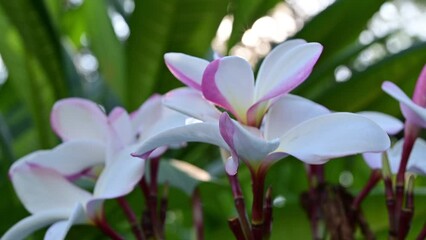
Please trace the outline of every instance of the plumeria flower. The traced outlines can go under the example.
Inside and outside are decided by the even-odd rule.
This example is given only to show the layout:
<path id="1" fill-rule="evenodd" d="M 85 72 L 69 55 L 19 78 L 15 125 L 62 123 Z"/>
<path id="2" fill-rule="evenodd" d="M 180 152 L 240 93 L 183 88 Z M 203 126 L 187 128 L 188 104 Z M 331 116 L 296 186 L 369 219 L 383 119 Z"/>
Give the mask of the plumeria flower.
<path id="1" fill-rule="evenodd" d="M 404 180 L 404 173 L 409 163 L 409 157 L 419 134 L 421 128 L 426 128 L 426 65 L 425 65 L 417 81 L 412 99 L 411 99 L 397 86 L 391 82 L 384 82 L 382 85 L 382 89 L 391 96 L 400 102 L 401 110 L 406 120 L 405 122 L 404 135 L 405 140 L 403 146 L 400 163 L 400 168 L 398 171 L 397 182 L 401 184 Z"/>
<path id="2" fill-rule="evenodd" d="M 417 125 L 422 128 L 426 128 L 426 64 L 421 73 L 417 82 L 413 96 L 413 99 L 410 99 L 398 86 L 391 82 L 386 81 L 382 85 L 382 89 L 391 96 L 400 102 L 402 112 L 406 120 L 411 124 Z"/>
<path id="3" fill-rule="evenodd" d="M 225 167 L 228 174 L 234 175 L 237 170 L 239 159 L 243 160 L 250 166 L 256 167 L 263 163 L 269 165 L 287 155 L 291 155 L 307 163 L 314 164 L 321 164 L 329 159 L 364 152 L 381 152 L 386 150 L 390 144 L 389 137 L 377 124 L 363 116 L 349 113 L 332 113 L 327 109 L 320 105 L 298 96 L 287 95 L 276 100 L 263 119 L 262 128 L 257 128 L 241 124 L 231 119 L 227 113 L 220 114 L 218 121 L 207 121 L 195 123 L 165 131 L 141 143 L 134 155 L 144 158 L 154 149 L 160 146 L 181 142 L 203 142 L 216 145 L 230 152 L 232 156 L 225 162 Z M 213 119 L 213 115 L 206 118 Z"/>
<path id="4" fill-rule="evenodd" d="M 237 120 L 244 124 L 252 126 L 259 126 L 263 116 L 276 98 L 288 93 L 304 81 L 309 75 L 314 65 L 317 61 L 322 51 L 322 46 L 318 43 L 308 43 L 303 40 L 298 39 L 288 41 L 281 44 L 274 48 L 272 52 L 267 56 L 260 67 L 256 81 L 249 63 L 245 60 L 239 57 L 233 56 L 229 56 L 217 59 L 210 63 L 205 60 L 179 53 L 169 53 L 165 55 L 165 60 L 166 64 L 175 77 L 191 88 L 202 93 L 203 97 L 220 107 L 232 113 Z"/>
<path id="5" fill-rule="evenodd" d="M 426 163 L 425 159 L 426 153 L 426 141 L 420 138 L 417 138 L 414 144 L 414 146 L 410 154 L 406 171 L 415 174 L 422 175 L 426 175 Z M 397 142 L 386 152 L 390 167 L 391 172 L 395 174 L 398 172 L 399 167 L 401 159 L 402 151 L 403 151 L 404 139 L 402 139 Z"/>
<path id="6" fill-rule="evenodd" d="M 278 45 L 265 59 L 260 67 L 256 82 L 248 62 L 238 57 L 224 57 L 211 62 L 179 53 L 170 53 L 165 55 L 166 64 L 174 75 L 190 88 L 178 88 L 165 95 L 164 104 L 169 107 L 188 115 L 199 121 L 192 124 L 167 131 L 143 142 L 135 155 L 144 158 L 154 149 L 160 146 L 183 141 L 196 141 L 214 144 L 230 152 L 230 158 L 225 161 L 225 168 L 231 176 L 236 173 L 240 158 L 251 167 L 258 167 L 262 164 L 270 165 L 276 160 L 289 154 L 307 163 L 320 164 L 331 158 L 369 151 L 385 151 L 389 146 L 389 139 L 381 128 L 365 117 L 348 113 L 332 113 L 324 107 L 303 98 L 288 94 L 308 77 L 322 50 L 322 46 L 317 43 L 307 43 L 303 40 L 291 40 Z M 227 113 L 221 113 L 214 105 L 230 112 L 238 121 L 231 119 Z"/>
<path id="7" fill-rule="evenodd" d="M 18 160 L 12 165 L 9 174 L 17 194 L 26 208 L 32 215 L 15 224 L 1 239 L 5 240 L 12 239 L 22 239 L 39 229 L 50 225 L 44 239 L 64 239 L 70 227 L 75 224 L 102 224 L 104 220 L 102 212 L 103 200 L 116 198 L 125 195 L 130 192 L 142 177 L 144 170 L 144 161 L 130 156 L 135 149 L 136 143 L 169 127 L 184 123 L 185 117 L 161 106 L 161 96 L 154 96 L 130 116 L 124 109 L 117 107 L 107 116 L 98 105 L 88 100 L 73 98 L 59 101 L 54 105 L 51 115 L 51 125 L 56 133 L 64 142 L 52 150 L 43 150 L 32 153 Z M 88 191 L 75 183 L 83 179 L 96 180 L 92 191 Z"/>

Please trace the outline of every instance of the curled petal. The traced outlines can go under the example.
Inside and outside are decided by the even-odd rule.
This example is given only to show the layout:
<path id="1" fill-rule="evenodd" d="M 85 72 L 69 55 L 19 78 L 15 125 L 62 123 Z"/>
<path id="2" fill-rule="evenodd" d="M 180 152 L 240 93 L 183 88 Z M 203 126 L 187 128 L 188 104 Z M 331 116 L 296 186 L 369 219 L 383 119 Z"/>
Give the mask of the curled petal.
<path id="1" fill-rule="evenodd" d="M 267 114 L 264 118 L 264 133 L 266 139 L 270 139 L 279 138 L 292 128 L 301 123 L 309 119 L 326 114 L 331 113 L 328 109 L 321 105 L 304 98 L 298 96 L 292 95 L 287 95 L 278 99 L 270 108 Z"/>
<path id="2" fill-rule="evenodd" d="M 133 190 L 134 186 L 140 181 L 144 172 L 144 160 L 131 156 L 131 153 L 135 150 L 135 146 L 130 146 L 125 148 L 119 152 L 115 155 L 113 160 L 107 164 L 99 177 L 94 190 L 94 197 L 101 199 L 107 199 L 119 197 L 125 195 Z"/>
<path id="3" fill-rule="evenodd" d="M 54 209 L 69 209 L 69 215 L 77 202 L 84 203 L 86 202 L 93 196 L 85 190 L 79 188 L 71 183 L 58 172 L 52 169 L 47 168 L 31 163 L 25 163 L 11 168 L 9 174 L 16 192 L 26 209 L 33 214 Z"/>
<path id="4" fill-rule="evenodd" d="M 323 163 L 329 159 L 366 152 L 382 152 L 389 148 L 390 142 L 388 135 L 376 124 L 372 121 L 360 115 L 348 113 L 333 113 L 313 118 L 306 121 L 289 130 L 286 134 L 281 137 L 281 143 L 278 150 L 289 154 L 309 164 L 318 164 Z"/>
<path id="5" fill-rule="evenodd" d="M 292 40 L 283 43 L 276 47 L 266 58 L 259 70 L 255 90 L 255 101 L 260 102 L 268 100 L 274 97 L 288 93 L 303 82 L 310 74 L 322 51 L 323 47 L 318 43 L 307 43 L 302 40 Z"/>
<path id="6" fill-rule="evenodd" d="M 94 140 L 104 142 L 107 137 L 108 129 L 107 118 L 105 114 L 97 104 L 88 100 L 76 98 L 67 98 L 69 99 L 58 100 L 53 107 L 50 118 L 52 127 L 56 134 L 64 141 L 75 139 L 79 139 Z"/>
<path id="7" fill-rule="evenodd" d="M 188 86 L 197 90 L 201 90 L 201 85 L 203 73 L 209 62 L 203 59 L 195 57 L 180 53 L 165 53 L 164 57 L 166 65 L 173 75 L 183 83 Z"/>
<path id="8" fill-rule="evenodd" d="M 239 163 L 238 158 L 236 159 L 231 156 L 226 160 L 225 161 L 225 170 L 227 173 L 227 174 L 232 176 L 236 174 L 238 169 Z"/>
<path id="9" fill-rule="evenodd" d="M 202 84 L 202 91 L 205 98 L 222 107 L 232 112 L 240 121 L 245 122 L 246 120 L 246 112 L 253 103 L 254 81 L 253 73 L 251 67 L 248 62 L 241 58 L 232 56 L 215 60 L 207 66 L 206 71 L 204 72 Z"/>
<path id="10" fill-rule="evenodd" d="M 404 124 L 398 119 L 392 116 L 379 112 L 367 111 L 363 111 L 365 112 L 359 112 L 357 113 L 361 115 L 368 118 L 373 121 L 377 124 L 390 135 L 394 135 L 401 131 L 404 127 Z"/>
<path id="11" fill-rule="evenodd" d="M 38 213 L 25 218 L 20 221 L 11 228 L 2 236 L 1 240 L 20 240 L 25 239 L 34 232 L 51 224 L 68 218 L 70 213 L 69 209 L 62 210 L 60 209 L 56 209 L 54 210 L 49 210 Z"/>
<path id="12" fill-rule="evenodd" d="M 267 141 L 243 128 L 240 124 L 230 118 L 226 112 L 221 115 L 219 125 L 221 134 L 223 138 L 229 146 L 231 150 L 233 160 L 235 161 L 240 157 L 244 160 L 252 161 L 256 161 L 263 160 L 268 154 L 272 152 L 278 147 L 279 143 L 278 139 Z"/>
<path id="13" fill-rule="evenodd" d="M 220 113 L 215 106 L 205 99 L 200 92 L 189 88 L 179 88 L 169 92 L 164 96 L 163 101 L 164 105 L 168 107 L 191 117 L 204 121 L 210 121 L 219 119 Z"/>
<path id="14" fill-rule="evenodd" d="M 69 230 L 72 226 L 73 225 L 78 224 L 87 223 L 88 221 L 84 208 L 81 204 L 77 204 L 77 205 L 74 210 L 70 217 L 66 220 L 59 221 L 53 224 L 47 231 L 44 237 L 44 240 L 64 240 Z"/>
<path id="15" fill-rule="evenodd" d="M 391 96 L 400 102 L 402 112 L 405 118 L 409 121 L 419 126 L 426 128 L 426 109 L 420 106 L 415 103 L 397 86 L 391 82 L 386 81 L 382 85 L 382 89 Z"/>
<path id="16" fill-rule="evenodd" d="M 169 145 L 173 145 L 180 144 L 184 142 L 201 142 L 216 145 L 225 149 L 229 150 L 228 146 L 222 138 L 219 131 L 219 127 L 217 123 L 211 122 L 205 122 L 201 123 L 195 123 L 184 126 L 173 128 L 160 133 L 140 143 L 137 149 L 132 155 L 144 158 L 146 154 L 150 152 L 158 147 Z"/>
<path id="17" fill-rule="evenodd" d="M 18 166 L 29 163 L 55 170 L 62 175 L 70 179 L 73 179 L 81 174 L 86 170 L 91 167 L 105 163 L 105 145 L 96 141 L 74 140 L 72 141 L 68 141 L 61 144 L 49 151 L 43 150 L 34 152 L 20 159 L 13 164 L 11 172 L 12 174 Z"/>

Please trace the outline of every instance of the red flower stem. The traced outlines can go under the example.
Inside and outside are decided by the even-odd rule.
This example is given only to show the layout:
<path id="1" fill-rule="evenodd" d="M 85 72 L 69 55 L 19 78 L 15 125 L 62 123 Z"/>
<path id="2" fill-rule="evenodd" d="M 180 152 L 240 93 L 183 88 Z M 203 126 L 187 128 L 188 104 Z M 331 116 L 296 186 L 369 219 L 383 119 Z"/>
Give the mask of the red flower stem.
<path id="1" fill-rule="evenodd" d="M 238 214 L 242 232 L 244 233 L 245 239 L 252 240 L 254 240 L 254 236 L 253 236 L 251 231 L 251 227 L 249 223 L 245 206 L 244 198 L 242 192 L 237 176 L 237 174 L 233 175 L 228 175 L 228 178 L 230 182 L 231 187 L 235 205 Z"/>
<path id="2" fill-rule="evenodd" d="M 406 195 L 405 208 L 401 210 L 401 215 L 399 227 L 398 232 L 398 239 L 405 239 L 409 231 L 414 213 L 414 190 L 413 192 L 414 184 L 414 176 L 410 176 L 408 186 L 406 193 Z"/>
<path id="3" fill-rule="evenodd" d="M 404 194 L 405 176 L 406 168 L 408 163 L 409 157 L 420 129 L 416 126 L 406 121 L 404 132 L 404 140 L 402 152 L 401 160 L 396 179 L 396 218 L 396 226 L 399 226 L 400 221 L 400 217 L 404 199 Z"/>
<path id="4" fill-rule="evenodd" d="M 385 191 L 386 199 L 386 204 L 388 213 L 389 225 L 389 230 L 390 238 L 388 239 L 392 239 L 396 237 L 396 226 L 395 205 L 395 193 L 394 195 L 392 180 L 390 176 L 384 176 Z"/>
<path id="5" fill-rule="evenodd" d="M 261 240 L 263 237 L 263 228 L 264 220 L 263 211 L 264 189 L 264 184 L 266 173 L 266 171 L 262 171 L 261 167 L 257 172 L 251 171 L 252 183 L 253 200 L 252 207 L 252 230 L 255 240 Z"/>
<path id="6" fill-rule="evenodd" d="M 161 228 L 162 232 L 164 232 L 166 216 L 167 215 L 168 201 L 168 196 L 169 186 L 167 182 L 164 185 L 160 205 L 160 220 Z"/>
<path id="7" fill-rule="evenodd" d="M 319 202 L 318 187 L 320 184 L 324 183 L 324 167 L 321 165 L 312 165 L 308 164 L 308 177 L 309 195 L 310 203 L 308 207 L 308 213 L 310 220 L 311 229 L 314 239 L 322 239 L 321 233 L 319 229 L 320 213 L 320 205 L 316 204 L 311 204 L 315 202 Z M 321 169 L 318 168 L 321 167 Z"/>
<path id="8" fill-rule="evenodd" d="M 154 235 L 156 239 L 164 239 L 163 234 L 160 229 L 161 229 L 161 225 L 158 216 L 157 191 L 158 192 L 157 178 L 160 158 L 153 158 L 151 159 L 150 160 L 150 177 L 149 194 L 148 205 L 150 209 L 151 218 Z"/>
<path id="9" fill-rule="evenodd" d="M 125 214 L 127 219 L 128 219 L 129 223 L 131 226 L 132 231 L 137 240 L 142 240 L 146 239 L 139 224 L 137 220 L 136 214 L 133 211 L 128 203 L 124 197 L 119 197 L 121 198 L 117 198 L 117 200 L 120 206 Z"/>
<path id="10" fill-rule="evenodd" d="M 199 240 L 203 240 L 204 238 L 204 229 L 203 214 L 201 200 L 200 193 L 198 189 L 195 189 L 192 196 L 192 197 L 193 219 L 195 227 L 196 233 L 196 239 Z"/>
<path id="11" fill-rule="evenodd" d="M 96 219 L 95 221 L 95 225 L 107 236 L 111 238 L 113 240 L 123 240 L 125 239 L 121 236 L 113 229 L 109 225 L 104 219 Z"/>
<path id="12" fill-rule="evenodd" d="M 246 239 L 243 231 L 241 227 L 241 225 L 239 220 L 237 217 L 228 220 L 228 224 L 236 239 L 237 240 L 244 240 Z"/>
<path id="13" fill-rule="evenodd" d="M 380 180 L 382 178 L 381 171 L 377 169 L 375 169 L 371 171 L 370 177 L 367 183 L 359 194 L 357 195 L 352 204 L 352 208 L 355 210 L 359 209 L 359 207 L 361 203 L 366 197 L 370 192 L 377 184 Z"/>
<path id="14" fill-rule="evenodd" d="M 422 240 L 426 239 L 426 222 L 423 226 L 423 227 L 416 239 L 417 240 Z"/>
<path id="15" fill-rule="evenodd" d="M 264 231 L 263 229 L 264 235 L 264 239 L 268 240 L 269 238 L 270 240 L 270 236 L 272 228 L 272 219 L 273 221 L 272 214 L 272 209 L 273 211 L 272 204 L 272 188 L 270 187 L 269 186 L 266 192 L 264 210 Z"/>

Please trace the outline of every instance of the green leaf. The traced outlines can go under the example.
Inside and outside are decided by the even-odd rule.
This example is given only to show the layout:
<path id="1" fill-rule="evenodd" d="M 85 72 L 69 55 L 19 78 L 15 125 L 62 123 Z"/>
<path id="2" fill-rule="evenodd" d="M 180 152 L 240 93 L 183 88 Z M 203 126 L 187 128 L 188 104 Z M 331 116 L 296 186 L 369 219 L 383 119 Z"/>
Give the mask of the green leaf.
<path id="1" fill-rule="evenodd" d="M 127 86 L 126 90 L 127 94 L 126 104 L 131 110 L 137 107 L 154 92 L 164 92 L 174 87 L 179 86 L 179 82 L 171 76 L 165 66 L 163 58 L 164 53 L 169 52 L 183 52 L 187 54 L 203 57 L 207 54 L 210 48 L 210 44 L 222 19 L 226 15 L 227 0 L 165 0 L 161 1 L 136 1 L 135 10 L 129 21 L 131 34 L 126 45 L 126 54 L 127 74 L 126 76 Z"/>
<path id="2" fill-rule="evenodd" d="M 110 17 L 108 15 L 108 1 L 85 1 L 81 7 L 83 9 L 85 20 L 87 27 L 87 35 L 90 47 L 99 62 L 99 70 L 113 92 L 118 96 L 121 101 L 125 101 L 125 66 L 124 49 L 123 45 L 119 40 L 116 35 L 113 28 Z"/>
<path id="3" fill-rule="evenodd" d="M 49 16 L 43 0 L 19 0 L 13 1 L 1 0 L 0 3 L 10 20 L 16 27 L 21 37 L 26 50 L 38 61 L 46 76 L 48 81 L 54 90 L 55 99 L 65 97 L 68 93 L 66 81 L 66 77 L 61 65 L 62 61 L 62 48 L 58 34 Z"/>
<path id="4" fill-rule="evenodd" d="M 18 94 L 21 99 L 25 102 L 26 106 L 31 112 L 32 118 L 37 130 L 38 140 L 33 143 L 33 146 L 41 147 L 45 148 L 50 147 L 56 142 L 49 125 L 50 122 L 49 117 L 50 109 L 53 104 L 55 93 L 54 89 L 48 82 L 40 65 L 31 52 L 26 52 L 23 46 L 21 39 L 15 30 L 4 17 L 4 15 L 0 14 L 0 28 L 3 30 L 3 36 L 0 40 L 0 52 L 9 71 L 10 79 L 7 81 L 11 83 L 12 91 Z M 0 13 L 2 9 L 0 7 Z"/>
<path id="5" fill-rule="evenodd" d="M 426 61 L 426 43 L 421 43 L 397 54 L 389 56 L 361 72 L 354 72 L 353 77 L 346 82 L 341 83 L 337 83 L 325 89 L 316 101 L 332 109 L 338 111 L 350 111 L 355 112 L 366 108 L 372 102 L 382 97 L 390 99 L 381 89 L 381 85 L 383 81 L 388 80 L 398 84 L 413 78 L 412 75 L 417 76 Z M 394 104 L 394 108 L 398 108 L 398 104 Z"/>

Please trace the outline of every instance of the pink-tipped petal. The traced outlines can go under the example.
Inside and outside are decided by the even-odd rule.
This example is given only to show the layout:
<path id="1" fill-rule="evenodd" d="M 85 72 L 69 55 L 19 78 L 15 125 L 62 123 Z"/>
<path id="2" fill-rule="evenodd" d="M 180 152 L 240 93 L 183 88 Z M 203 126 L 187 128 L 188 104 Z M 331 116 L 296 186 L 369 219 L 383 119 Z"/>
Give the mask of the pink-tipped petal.
<path id="1" fill-rule="evenodd" d="M 245 122 L 246 120 L 246 112 L 253 103 L 254 81 L 253 73 L 251 67 L 248 62 L 241 58 L 233 56 L 225 57 L 214 61 L 208 65 L 205 72 L 204 72 L 202 84 L 202 91 L 205 98 L 222 107 L 232 112 L 240 121 Z"/>
<path id="2" fill-rule="evenodd" d="M 53 224 L 53 225 L 49 227 L 44 237 L 44 240 L 64 240 L 68 232 L 73 225 L 78 224 L 87 223 L 88 221 L 85 211 L 84 207 L 80 204 L 77 204 L 77 205 L 74 210 L 70 217 L 66 220 L 60 221 Z"/>
<path id="3" fill-rule="evenodd" d="M 184 142 L 201 142 L 216 145 L 225 149 L 229 150 L 228 146 L 220 135 L 219 128 L 218 124 L 213 122 L 205 122 L 201 123 L 196 123 L 167 130 L 147 139 L 141 143 L 139 145 L 138 149 L 131 155 L 140 157 L 145 156 L 153 150 L 159 147 L 163 146 L 180 144 Z"/>
<path id="4" fill-rule="evenodd" d="M 121 107 L 115 107 L 111 112 L 108 117 L 108 121 L 111 128 L 113 132 L 112 131 L 112 136 L 119 145 L 124 146 L 128 145 L 135 141 L 136 136 L 135 132 L 132 127 L 130 118 L 126 110 Z"/>
<path id="5" fill-rule="evenodd" d="M 373 121 L 377 124 L 390 135 L 394 135 L 401 131 L 404 127 L 404 124 L 398 119 L 390 115 L 379 112 L 367 111 L 363 111 L 365 112 L 358 112 L 358 114 L 368 118 Z"/>
<path id="6" fill-rule="evenodd" d="M 189 88 L 179 88 L 169 92 L 164 96 L 163 101 L 164 105 L 172 109 L 199 120 L 204 121 L 211 121 L 219 119 L 220 113 L 215 106 L 205 99 L 200 92 Z"/>
<path id="7" fill-rule="evenodd" d="M 377 169 L 381 169 L 382 167 L 382 159 L 383 153 L 363 153 L 362 155 L 366 163 L 372 170 Z"/>
<path id="8" fill-rule="evenodd" d="M 365 117 L 356 114 L 346 113 L 333 113 L 313 118 L 302 123 L 293 128 L 281 137 L 281 143 L 278 150 L 289 154 L 309 164 L 320 164 L 330 159 L 350 155 L 366 152 L 382 152 L 389 148 L 390 144 L 390 140 L 388 136 L 377 124 Z"/>
<path id="9" fill-rule="evenodd" d="M 104 142 L 107 137 L 108 130 L 107 118 L 105 114 L 97 104 L 88 100 L 77 98 L 70 98 L 57 101 L 53 107 L 50 118 L 52 127 L 55 132 L 63 141 L 79 139 L 94 140 Z"/>
<path id="10" fill-rule="evenodd" d="M 221 134 L 226 143 L 228 144 L 231 150 L 234 160 L 238 160 L 235 154 L 240 157 L 244 160 L 253 161 L 258 161 L 263 160 L 266 156 L 272 152 L 277 148 L 279 144 L 279 140 L 277 139 L 269 141 L 264 140 L 260 135 L 256 135 L 244 128 L 237 122 L 231 119 L 226 112 L 221 115 L 219 123 L 220 131 Z M 258 130 L 253 128 L 253 131 Z"/>
<path id="11" fill-rule="evenodd" d="M 197 90 L 201 90 L 201 85 L 203 73 L 209 62 L 203 59 L 195 57 L 180 53 L 165 53 L 164 57 L 166 65 L 173 75 L 179 80 L 186 85 Z"/>
<path id="12" fill-rule="evenodd" d="M 421 127 L 426 128 L 426 109 L 420 106 L 415 103 L 397 86 L 391 82 L 385 81 L 382 85 L 382 89 L 391 96 L 395 99 L 400 102 L 402 112 L 405 118 L 409 121 Z"/>
<path id="13" fill-rule="evenodd" d="M 312 118 L 330 113 L 328 109 L 321 105 L 299 96 L 291 95 L 287 95 L 282 97 L 273 104 L 270 108 L 267 114 L 264 118 L 264 127 L 263 131 L 266 139 L 273 139 L 278 138 L 297 125 L 307 120 Z"/>
<path id="14" fill-rule="evenodd" d="M 303 82 L 310 74 L 322 51 L 323 47 L 318 43 L 306 43 L 302 40 L 295 40 L 282 43 L 267 57 L 259 70 L 255 90 L 255 101 L 260 102 L 265 101 L 280 95 L 288 93 Z"/>
<path id="15" fill-rule="evenodd" d="M 108 163 L 104 169 L 99 177 L 95 186 L 94 193 L 94 198 L 105 199 L 109 199 L 119 197 L 125 195 L 133 190 L 134 186 L 140 181 L 144 172 L 144 168 L 145 160 L 131 156 L 131 153 L 135 150 L 135 146 L 129 146 L 114 155 L 112 161 Z"/>
<path id="16" fill-rule="evenodd" d="M 10 228 L 1 238 L 3 240 L 20 240 L 27 239 L 32 233 L 49 225 L 53 223 L 67 219 L 70 215 L 69 209 L 64 210 L 58 209 L 52 209 L 35 214 L 25 218 L 20 221 Z"/>
<path id="17" fill-rule="evenodd" d="M 34 152 L 25 156 L 14 163 L 11 169 L 11 173 L 18 167 L 29 163 L 56 170 L 59 173 L 66 177 L 72 178 L 77 175 L 90 168 L 104 163 L 106 158 L 105 153 L 105 145 L 94 141 L 87 141 L 75 140 L 62 143 L 53 149 L 48 151 L 44 150 Z"/>
<path id="18" fill-rule="evenodd" d="M 57 171 L 33 164 L 34 163 L 27 163 L 25 164 L 21 164 L 16 167 L 12 167 L 9 173 L 15 190 L 19 198 L 27 210 L 33 214 L 45 211 L 57 209 L 67 209 L 71 212 L 77 202 L 83 203 L 89 200 L 92 196 L 90 193 L 72 184 Z"/>

